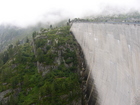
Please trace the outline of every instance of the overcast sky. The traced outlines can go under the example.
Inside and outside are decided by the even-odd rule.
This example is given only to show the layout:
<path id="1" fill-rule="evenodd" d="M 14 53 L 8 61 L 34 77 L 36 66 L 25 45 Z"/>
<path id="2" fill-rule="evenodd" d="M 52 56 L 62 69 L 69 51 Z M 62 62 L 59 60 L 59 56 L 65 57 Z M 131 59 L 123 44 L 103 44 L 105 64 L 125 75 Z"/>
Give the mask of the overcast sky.
<path id="1" fill-rule="evenodd" d="M 66 19 L 78 17 L 87 16 L 94 14 L 105 13 L 110 13 L 115 12 L 113 13 L 120 12 L 128 12 L 133 10 L 137 10 L 140 11 L 140 0 L 0 0 L 0 24 L 7 23 L 23 26 L 25 26 L 39 22 L 56 21 L 66 18 Z"/>

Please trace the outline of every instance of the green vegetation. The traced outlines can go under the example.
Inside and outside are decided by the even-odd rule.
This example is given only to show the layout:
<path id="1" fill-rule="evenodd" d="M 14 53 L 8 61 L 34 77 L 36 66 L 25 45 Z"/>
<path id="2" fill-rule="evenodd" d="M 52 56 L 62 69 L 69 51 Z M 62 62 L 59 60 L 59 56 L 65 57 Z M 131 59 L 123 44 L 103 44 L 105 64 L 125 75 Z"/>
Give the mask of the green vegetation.
<path id="1" fill-rule="evenodd" d="M 76 54 L 76 46 L 73 44 L 77 42 L 75 42 L 72 35 L 70 35 L 69 30 L 70 26 L 67 26 L 63 27 L 55 28 L 51 27 L 51 29 L 42 29 L 42 33 L 40 34 L 37 32 L 32 33 L 33 37 L 33 42 L 30 42 L 27 37 L 26 43 L 22 45 L 18 44 L 14 45 L 10 45 L 6 51 L 0 54 L 0 92 L 7 91 L 5 90 L 11 89 L 12 91 L 6 94 L 5 94 L 3 98 L 7 98 L 8 97 L 10 98 L 5 105 L 73 105 L 73 103 L 79 102 L 81 99 L 81 93 L 79 76 L 77 72 L 78 62 Z M 37 64 L 37 62 L 41 65 L 46 66 L 43 68 L 44 67 L 39 68 Z"/>
<path id="2" fill-rule="evenodd" d="M 14 26 L 10 25 L 0 25 L 0 52 L 1 52 L 7 49 L 9 44 L 11 44 L 11 43 L 15 45 L 17 41 L 18 39 L 21 44 L 22 44 L 26 42 L 27 41 L 27 37 L 26 39 L 27 35 L 30 40 L 31 38 L 31 34 L 32 36 L 33 31 L 38 31 L 42 28 L 40 27 L 49 27 L 49 25 L 47 24 L 39 23 L 33 26 L 29 26 L 25 28 L 21 27 Z"/>
<path id="3" fill-rule="evenodd" d="M 117 13 L 112 14 L 114 13 L 110 14 L 105 14 L 95 15 L 83 18 L 76 18 L 70 21 L 73 22 L 126 22 L 139 23 L 140 21 L 140 13 L 137 11 L 132 11 L 134 12 L 125 13 L 117 14 L 119 13 L 115 14 Z"/>

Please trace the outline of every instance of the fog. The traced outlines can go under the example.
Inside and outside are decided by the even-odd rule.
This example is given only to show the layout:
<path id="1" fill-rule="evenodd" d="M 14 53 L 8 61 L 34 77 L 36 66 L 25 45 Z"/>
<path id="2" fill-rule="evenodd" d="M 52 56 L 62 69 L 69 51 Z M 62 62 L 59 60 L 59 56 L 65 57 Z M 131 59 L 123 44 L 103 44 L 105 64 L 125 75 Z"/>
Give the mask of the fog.
<path id="1" fill-rule="evenodd" d="M 139 7 L 140 1 L 138 0 L 68 0 L 70 1 L 66 0 L 0 0 L 0 24 L 10 24 L 24 27 L 29 25 L 33 25 L 39 22 L 48 23 L 46 22 L 54 23 L 64 19 L 75 18 L 80 18 L 86 16 L 103 14 L 126 13 L 132 11 L 140 11 L 140 5 Z"/>

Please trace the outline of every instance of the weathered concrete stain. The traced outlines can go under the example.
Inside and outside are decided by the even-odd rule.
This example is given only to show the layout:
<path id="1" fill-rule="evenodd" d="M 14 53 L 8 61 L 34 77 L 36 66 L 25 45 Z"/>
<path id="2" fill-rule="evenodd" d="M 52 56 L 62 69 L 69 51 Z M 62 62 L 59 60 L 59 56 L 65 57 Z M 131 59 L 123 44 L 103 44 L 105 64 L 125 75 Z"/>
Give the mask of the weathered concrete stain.
<path id="1" fill-rule="evenodd" d="M 98 94 L 98 101 L 100 105 L 140 105 L 140 52 L 140 27 L 139 25 L 127 24 L 110 24 L 106 23 L 106 24 L 102 23 L 96 24 L 98 23 L 73 23 L 71 30 L 81 47 L 85 56 L 86 61 L 90 71 L 91 78 L 93 78 L 95 83 Z"/>

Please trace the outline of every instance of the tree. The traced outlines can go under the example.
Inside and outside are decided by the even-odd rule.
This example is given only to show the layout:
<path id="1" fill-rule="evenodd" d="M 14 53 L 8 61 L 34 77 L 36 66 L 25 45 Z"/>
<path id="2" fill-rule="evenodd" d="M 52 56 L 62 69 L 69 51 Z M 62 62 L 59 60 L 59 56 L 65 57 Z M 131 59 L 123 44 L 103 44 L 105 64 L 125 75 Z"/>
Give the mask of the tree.
<path id="1" fill-rule="evenodd" d="M 69 22 L 67 22 L 67 26 L 69 26 Z"/>
<path id="2" fill-rule="evenodd" d="M 71 22 L 69 18 L 68 22 L 70 23 Z"/>
<path id="3" fill-rule="evenodd" d="M 29 39 L 30 38 L 26 37 L 26 43 L 29 43 Z"/>
<path id="4" fill-rule="evenodd" d="M 9 55 L 6 50 L 4 53 L 3 59 L 3 63 L 6 63 L 9 59 Z"/>
<path id="5" fill-rule="evenodd" d="M 52 29 L 52 25 L 50 25 L 51 30 Z"/>
<path id="6" fill-rule="evenodd" d="M 16 56 L 16 61 L 21 62 L 22 60 L 22 53 L 20 49 L 19 50 Z"/>
<path id="7" fill-rule="evenodd" d="M 13 44 L 9 45 L 7 50 L 9 55 L 9 58 L 12 58 L 13 54 L 14 54 L 13 45 L 11 45 Z"/>
<path id="8" fill-rule="evenodd" d="M 32 35 L 33 39 L 36 35 L 36 31 L 34 31 Z"/>
<path id="9" fill-rule="evenodd" d="M 1 58 L 0 60 L 0 66 L 4 65 L 3 64 L 3 62 Z"/>
<path id="10" fill-rule="evenodd" d="M 13 45 L 11 44 L 7 47 L 10 49 L 14 48 L 13 47 Z"/>
<path id="11" fill-rule="evenodd" d="M 38 49 L 37 50 L 37 58 L 39 62 L 43 62 L 44 60 L 44 56 L 43 52 L 40 48 Z"/>
<path id="12" fill-rule="evenodd" d="M 17 47 L 20 43 L 19 39 L 16 43 Z"/>

